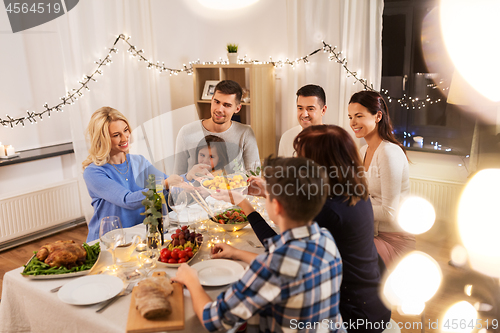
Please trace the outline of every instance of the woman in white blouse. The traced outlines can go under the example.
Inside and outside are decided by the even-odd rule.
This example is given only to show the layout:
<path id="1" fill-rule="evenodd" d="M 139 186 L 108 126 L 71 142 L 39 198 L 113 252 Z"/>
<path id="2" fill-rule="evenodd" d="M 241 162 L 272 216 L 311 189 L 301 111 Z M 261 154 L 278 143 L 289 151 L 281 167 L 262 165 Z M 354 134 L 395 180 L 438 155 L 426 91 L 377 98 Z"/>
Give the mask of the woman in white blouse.
<path id="1" fill-rule="evenodd" d="M 361 148 L 360 152 L 366 174 L 374 215 L 375 244 L 378 252 L 389 269 L 392 263 L 415 248 L 416 243 L 414 236 L 403 231 L 397 223 L 397 212 L 402 201 L 410 192 L 408 159 L 403 145 L 395 138 L 386 103 L 380 94 L 372 91 L 361 91 L 354 94 L 349 101 L 348 111 L 351 127 L 357 138 L 364 138 L 367 144 Z"/>

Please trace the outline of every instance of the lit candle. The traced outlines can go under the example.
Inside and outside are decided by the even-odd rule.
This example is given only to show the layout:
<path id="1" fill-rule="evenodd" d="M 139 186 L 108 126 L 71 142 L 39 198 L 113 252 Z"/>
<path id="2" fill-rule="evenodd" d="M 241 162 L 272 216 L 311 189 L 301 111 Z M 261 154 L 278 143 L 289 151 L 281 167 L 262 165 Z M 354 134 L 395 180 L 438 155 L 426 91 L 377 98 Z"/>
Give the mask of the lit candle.
<path id="1" fill-rule="evenodd" d="M 10 145 L 6 147 L 6 155 L 8 156 L 15 155 L 15 148 L 12 146 Z"/>
<path id="2" fill-rule="evenodd" d="M 0 143 L 0 157 L 2 157 L 6 156 L 5 148 L 4 145 L 1 144 L 1 141 Z"/>

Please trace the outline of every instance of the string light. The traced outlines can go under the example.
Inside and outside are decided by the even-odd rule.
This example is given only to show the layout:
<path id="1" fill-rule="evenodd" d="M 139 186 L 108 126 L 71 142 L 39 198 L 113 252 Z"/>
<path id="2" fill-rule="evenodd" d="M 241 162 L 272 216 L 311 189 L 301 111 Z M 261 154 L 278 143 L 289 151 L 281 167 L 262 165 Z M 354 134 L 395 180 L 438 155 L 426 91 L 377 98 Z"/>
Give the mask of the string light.
<path id="1" fill-rule="evenodd" d="M 0 124 L 4 126 L 13 128 L 20 124 L 24 126 L 24 122 L 28 121 L 33 124 L 36 123 L 36 118 L 42 119 L 42 117 L 45 113 L 50 118 L 51 112 L 63 112 L 63 108 L 67 105 L 73 105 L 78 99 L 83 97 L 83 90 L 90 91 L 89 84 L 92 82 L 97 82 L 96 75 L 103 75 L 103 67 L 112 64 L 112 54 L 118 52 L 116 46 L 119 40 L 127 44 L 127 52 L 139 61 L 146 63 L 147 69 L 156 69 L 159 73 L 166 72 L 172 76 L 183 72 L 189 75 L 193 74 L 193 65 L 198 64 L 228 64 L 228 61 L 223 60 L 221 57 L 219 61 L 207 62 L 202 62 L 198 60 L 184 64 L 182 68 L 178 69 L 168 67 L 158 61 L 155 63 L 144 56 L 144 50 L 138 48 L 130 43 L 131 36 L 120 34 L 115 41 L 104 59 L 100 59 L 96 61 L 97 67 L 90 75 L 86 75 L 79 81 L 80 87 L 67 92 L 65 96 L 60 98 L 61 102 L 53 106 L 49 106 L 46 102 L 43 106 L 44 110 L 40 112 L 30 112 L 28 109 L 26 117 L 13 118 L 6 114 L 6 119 L 0 118 Z M 247 55 L 237 61 L 238 64 L 271 64 L 277 68 L 281 68 L 286 65 L 290 65 L 293 69 L 301 63 L 308 64 L 310 57 L 320 52 L 327 53 L 330 61 L 334 61 L 342 66 L 347 73 L 347 78 L 351 78 L 354 80 L 353 84 L 359 83 L 363 85 L 364 90 L 376 91 L 373 87 L 372 83 L 369 84 L 367 80 L 359 77 L 357 72 L 354 72 L 349 69 L 346 57 L 342 55 L 342 51 L 337 51 L 337 47 L 322 41 L 323 46 L 317 49 L 305 56 L 291 60 L 290 59 L 274 61 L 270 56 L 269 62 L 263 62 L 247 58 Z M 412 109 L 424 107 L 428 104 L 438 103 L 440 99 L 432 101 L 427 95 L 426 100 L 419 101 L 418 99 L 407 98 L 406 95 L 402 99 L 398 99 L 399 103 L 408 109 Z M 381 90 L 391 103 L 393 99 L 389 95 L 387 90 Z"/>

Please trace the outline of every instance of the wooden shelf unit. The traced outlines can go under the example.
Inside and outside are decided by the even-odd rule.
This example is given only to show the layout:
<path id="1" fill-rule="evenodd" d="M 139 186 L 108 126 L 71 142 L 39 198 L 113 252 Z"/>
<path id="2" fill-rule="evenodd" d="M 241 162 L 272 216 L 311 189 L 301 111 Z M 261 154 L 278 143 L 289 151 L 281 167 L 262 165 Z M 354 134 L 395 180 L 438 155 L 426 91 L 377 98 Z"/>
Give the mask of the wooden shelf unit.
<path id="1" fill-rule="evenodd" d="M 275 103 L 275 77 L 274 66 L 271 64 L 219 64 L 215 65 L 211 64 L 209 65 L 194 65 L 193 77 L 194 87 L 194 99 L 199 118 L 204 119 L 210 118 L 211 101 L 201 99 L 206 80 L 214 80 L 219 81 L 228 79 L 238 82 L 242 88 L 250 89 L 250 103 L 241 103 L 242 107 L 239 113 L 242 123 L 250 125 L 255 133 L 261 159 L 277 152 L 275 140 L 276 136 Z"/>

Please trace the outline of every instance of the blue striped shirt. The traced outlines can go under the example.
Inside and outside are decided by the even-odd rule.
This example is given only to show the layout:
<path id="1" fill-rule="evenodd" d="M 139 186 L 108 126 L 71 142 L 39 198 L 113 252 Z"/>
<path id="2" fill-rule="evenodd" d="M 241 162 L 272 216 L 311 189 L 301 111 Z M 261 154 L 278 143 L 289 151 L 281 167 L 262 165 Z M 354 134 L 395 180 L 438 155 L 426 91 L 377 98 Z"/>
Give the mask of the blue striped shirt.
<path id="1" fill-rule="evenodd" d="M 342 321 L 339 312 L 339 303 L 342 268 L 341 258 L 335 243 L 329 231 L 320 228 L 316 222 L 311 225 L 294 228 L 266 240 L 266 253 L 259 255 L 250 263 L 241 279 L 230 286 L 228 290 L 220 294 L 214 302 L 206 304 L 203 313 L 203 324 L 210 331 L 231 328 L 236 322 L 248 321 L 247 332 L 336 332 Z"/>

